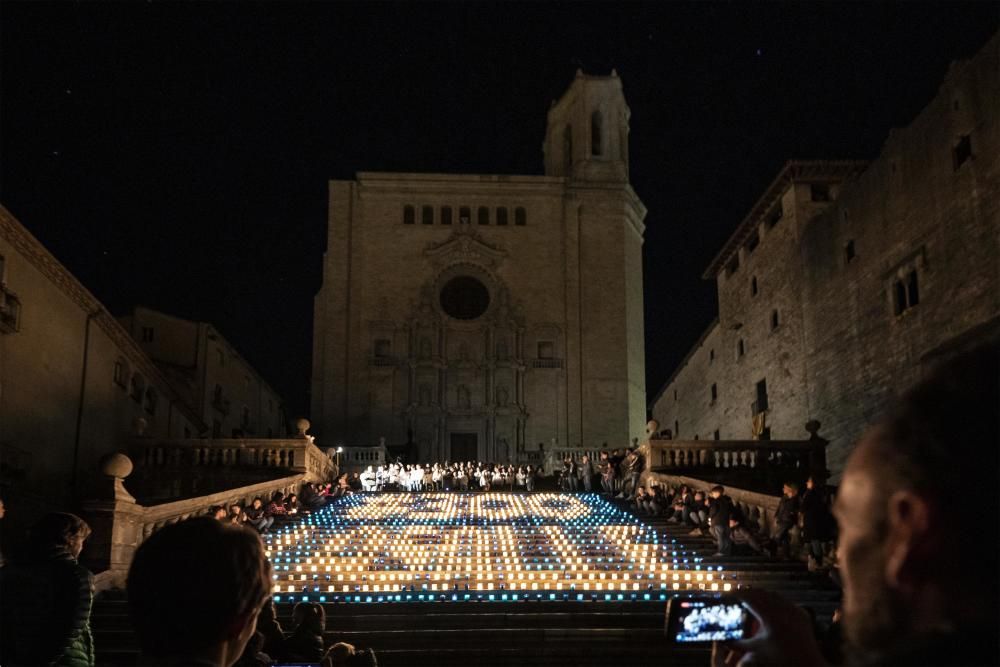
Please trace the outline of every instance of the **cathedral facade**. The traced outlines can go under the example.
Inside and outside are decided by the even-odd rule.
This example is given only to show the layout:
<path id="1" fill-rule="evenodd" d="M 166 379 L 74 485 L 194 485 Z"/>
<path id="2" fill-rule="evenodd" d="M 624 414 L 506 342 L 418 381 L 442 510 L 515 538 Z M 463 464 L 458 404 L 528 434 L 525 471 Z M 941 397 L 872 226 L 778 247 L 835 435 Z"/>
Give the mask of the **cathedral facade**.
<path id="1" fill-rule="evenodd" d="M 520 460 L 525 452 L 549 447 L 623 445 L 643 433 L 645 417 L 642 250 L 645 208 L 628 182 L 628 110 L 617 74 L 599 78 L 578 73 L 568 90 L 549 110 L 544 148 L 545 176 L 359 173 L 355 180 L 330 182 L 328 232 L 322 287 L 315 298 L 312 391 L 312 428 L 325 444 L 407 446 L 422 460 Z"/>

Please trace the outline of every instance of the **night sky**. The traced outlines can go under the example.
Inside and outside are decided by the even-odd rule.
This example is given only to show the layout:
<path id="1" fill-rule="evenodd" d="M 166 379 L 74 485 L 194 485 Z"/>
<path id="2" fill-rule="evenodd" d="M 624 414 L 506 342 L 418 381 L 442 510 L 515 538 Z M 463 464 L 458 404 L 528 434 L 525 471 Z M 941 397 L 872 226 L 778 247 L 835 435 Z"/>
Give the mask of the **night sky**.
<path id="1" fill-rule="evenodd" d="M 0 8 L 0 200 L 116 315 L 138 304 L 214 324 L 288 400 L 291 415 L 308 413 L 313 297 L 319 287 L 325 238 L 327 179 L 351 179 L 356 171 L 379 171 L 541 174 L 546 111 L 580 68 L 593 75 L 619 71 L 631 111 L 631 179 L 648 209 L 645 256 L 647 390 L 652 397 L 716 313 L 715 285 L 700 278 L 705 267 L 787 159 L 873 158 L 893 126 L 905 125 L 932 99 L 952 59 L 972 56 L 998 28 L 1000 3 L 802 4 L 371 4 L 4 4 Z"/>

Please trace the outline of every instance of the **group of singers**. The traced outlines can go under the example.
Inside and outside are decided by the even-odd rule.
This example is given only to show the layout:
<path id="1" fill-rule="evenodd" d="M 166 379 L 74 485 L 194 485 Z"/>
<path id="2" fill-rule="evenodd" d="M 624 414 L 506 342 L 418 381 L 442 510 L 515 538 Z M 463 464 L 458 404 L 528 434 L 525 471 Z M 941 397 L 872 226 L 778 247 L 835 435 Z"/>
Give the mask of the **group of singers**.
<path id="1" fill-rule="evenodd" d="M 414 464 L 391 463 L 387 465 L 369 466 L 360 475 L 362 490 L 366 492 L 389 491 L 422 491 L 519 490 L 534 491 L 538 470 L 531 465 L 521 466 L 490 464 L 476 461 Z"/>

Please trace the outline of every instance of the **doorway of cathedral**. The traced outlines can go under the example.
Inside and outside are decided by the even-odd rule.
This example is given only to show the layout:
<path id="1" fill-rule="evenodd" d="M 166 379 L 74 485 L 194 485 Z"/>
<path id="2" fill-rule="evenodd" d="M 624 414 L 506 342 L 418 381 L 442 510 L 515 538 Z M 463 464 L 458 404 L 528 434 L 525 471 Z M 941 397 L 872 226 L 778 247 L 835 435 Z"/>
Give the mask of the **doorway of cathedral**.
<path id="1" fill-rule="evenodd" d="M 450 455 L 449 459 L 451 462 L 462 461 L 474 461 L 478 460 L 478 433 L 450 433 Z"/>

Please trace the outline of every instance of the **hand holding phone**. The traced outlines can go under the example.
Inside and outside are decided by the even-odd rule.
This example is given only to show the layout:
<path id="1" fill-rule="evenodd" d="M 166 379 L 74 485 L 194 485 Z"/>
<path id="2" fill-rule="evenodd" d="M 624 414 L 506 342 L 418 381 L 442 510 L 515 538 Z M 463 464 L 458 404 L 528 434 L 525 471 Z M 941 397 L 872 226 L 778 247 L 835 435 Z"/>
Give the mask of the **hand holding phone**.
<path id="1" fill-rule="evenodd" d="M 744 604 L 733 595 L 693 595 L 691 596 L 675 596 L 668 601 L 665 624 L 665 630 L 669 641 L 680 643 L 707 643 L 715 641 L 736 641 L 749 637 L 752 631 L 753 616 Z"/>

